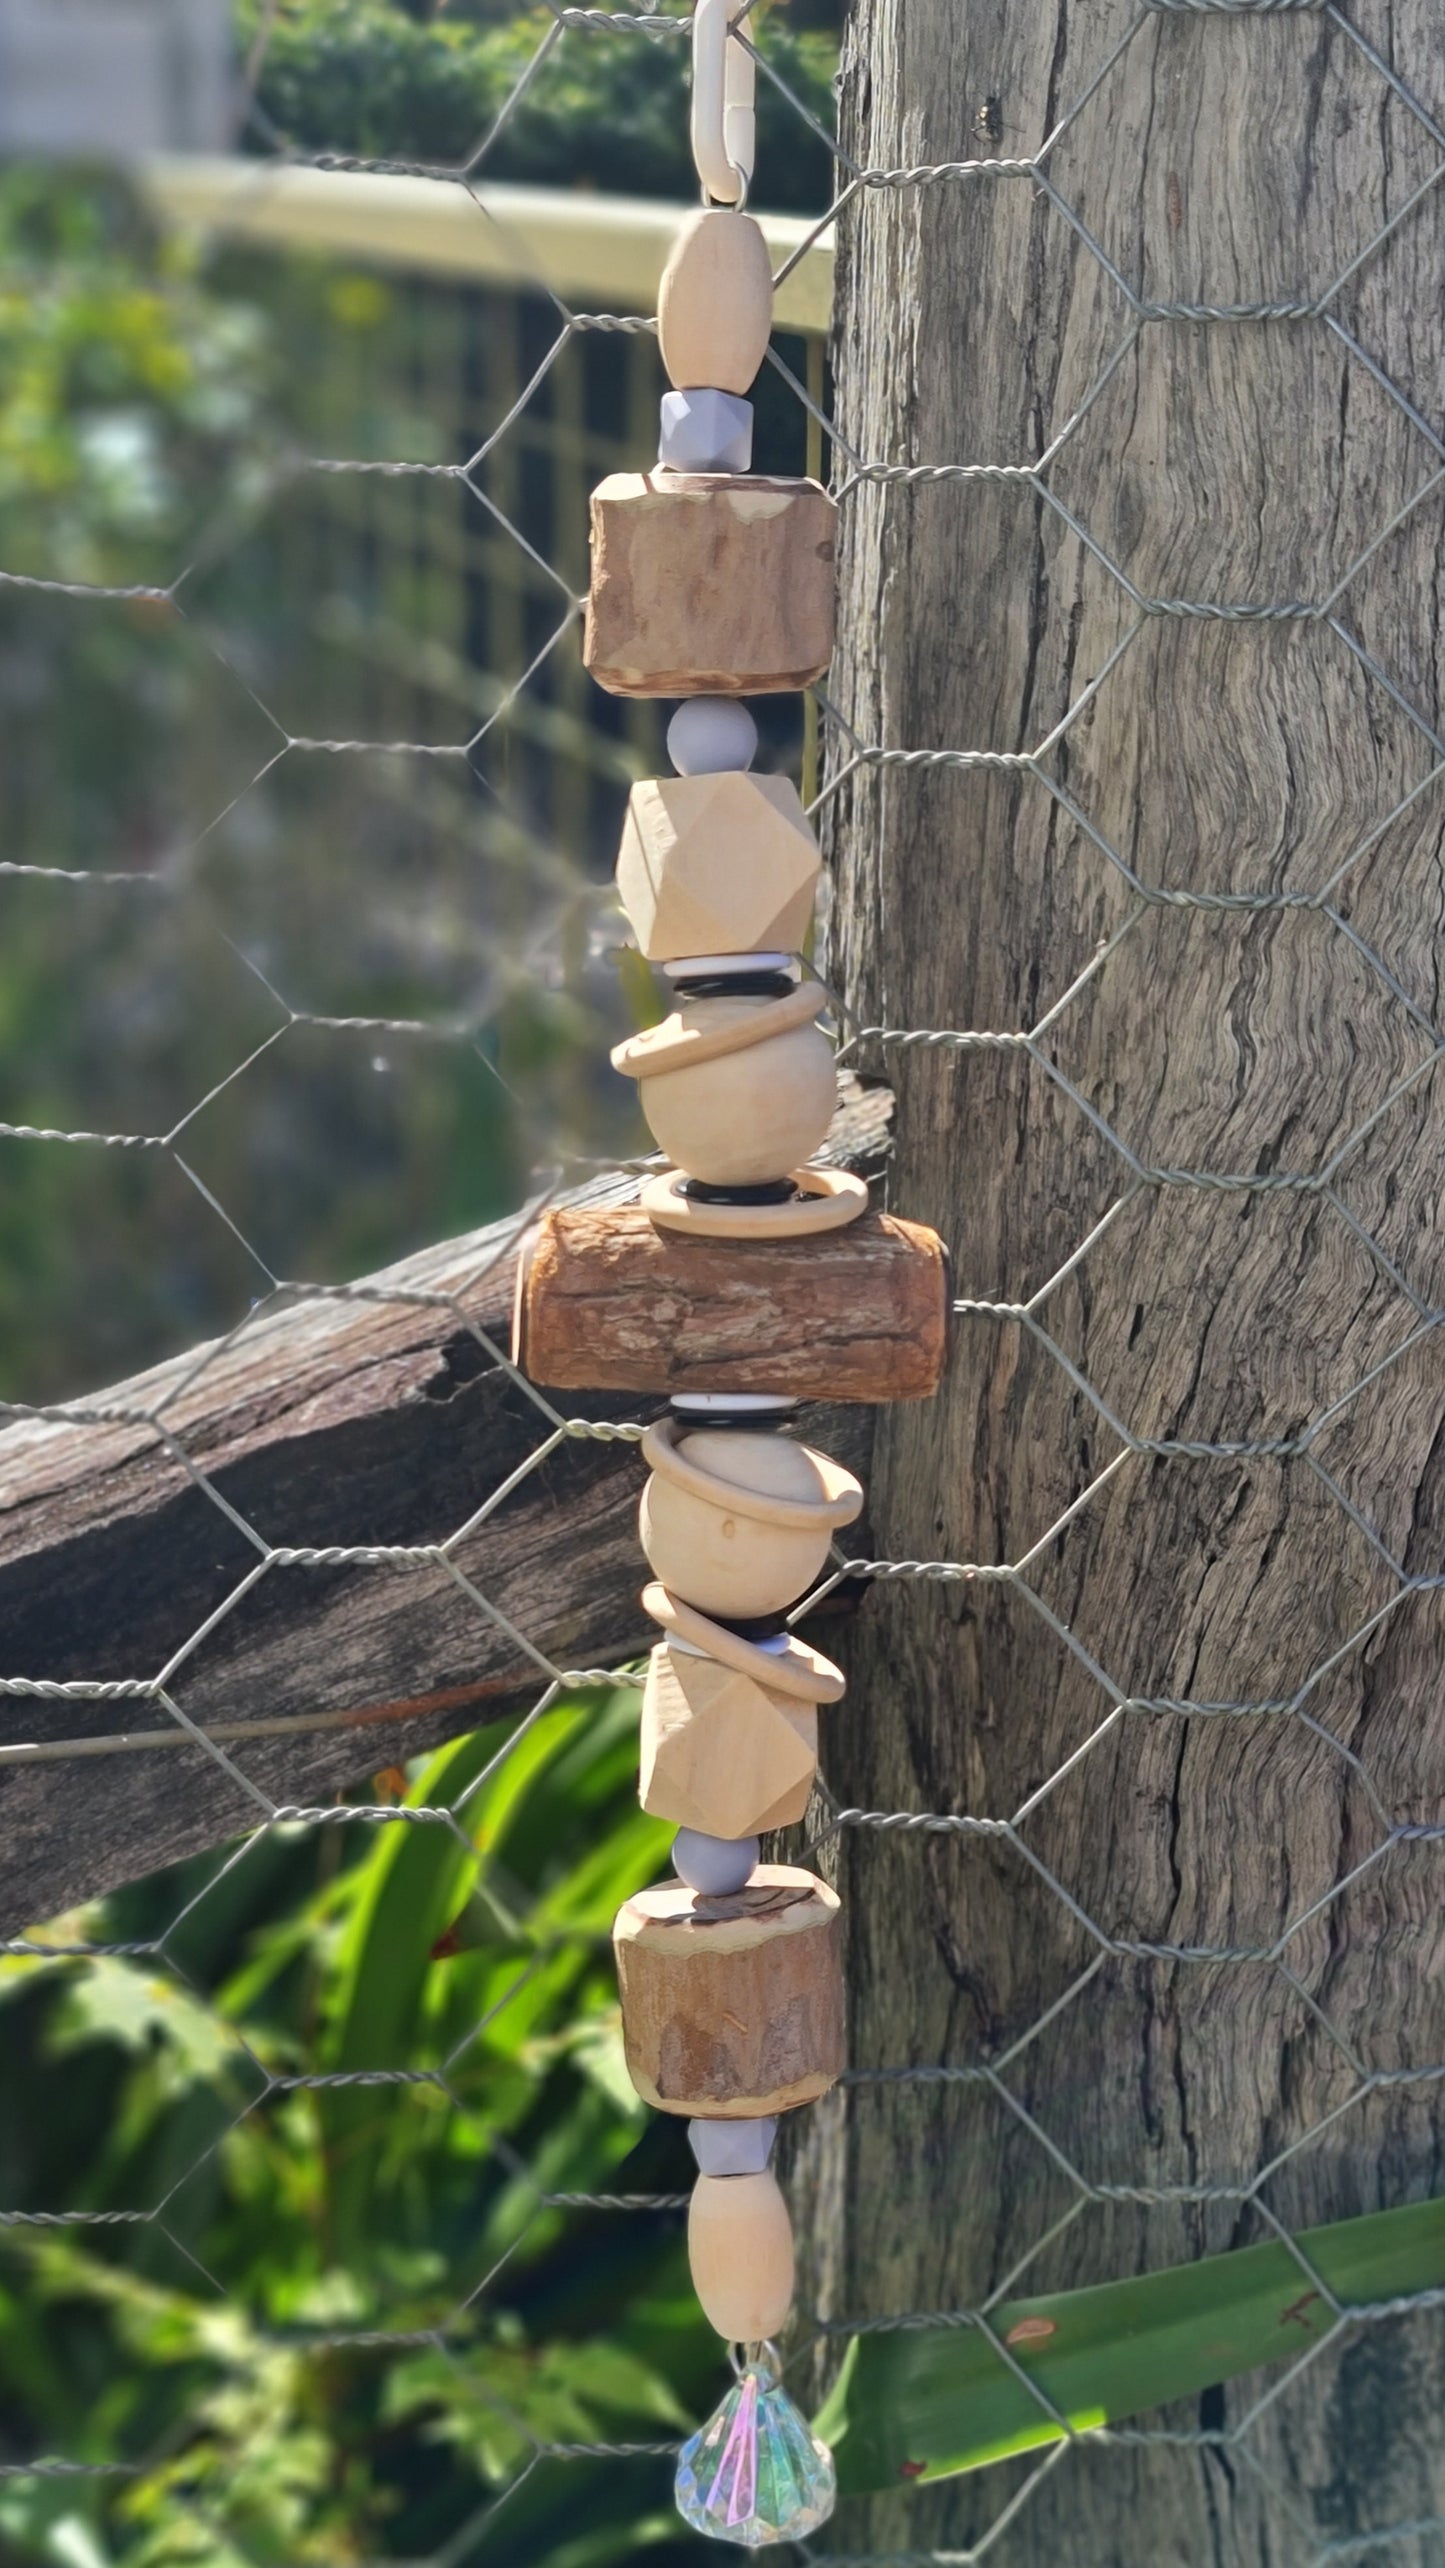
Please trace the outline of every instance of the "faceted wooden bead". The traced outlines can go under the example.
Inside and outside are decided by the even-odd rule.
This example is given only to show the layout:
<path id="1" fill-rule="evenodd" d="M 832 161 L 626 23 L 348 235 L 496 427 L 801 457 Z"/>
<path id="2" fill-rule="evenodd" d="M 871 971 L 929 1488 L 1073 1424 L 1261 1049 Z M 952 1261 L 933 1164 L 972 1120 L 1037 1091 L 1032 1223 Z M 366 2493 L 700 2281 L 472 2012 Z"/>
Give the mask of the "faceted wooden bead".
<path id="1" fill-rule="evenodd" d="M 710 2325 L 730 2343 L 751 2344 L 777 2337 L 788 2318 L 794 2291 L 794 2253 L 792 2227 L 783 2194 L 771 2170 L 757 2174 L 726 2177 L 698 2176 L 691 2197 L 688 2227 L 689 2261 L 695 2294 Z"/>
<path id="2" fill-rule="evenodd" d="M 708 209 L 695 214 L 682 226 L 664 269 L 658 300 L 658 337 L 664 365 L 672 384 L 680 390 L 706 387 L 746 395 L 764 362 L 772 327 L 773 285 L 767 245 L 754 218 L 730 209 Z"/>
<path id="3" fill-rule="evenodd" d="M 727 771 L 644 781 L 631 789 L 616 872 L 617 890 L 645 958 L 660 962 L 690 956 L 801 950 L 808 937 L 820 867 L 817 845 L 793 783 L 785 778 Z"/>
<path id="4" fill-rule="evenodd" d="M 660 471 L 611 475 L 591 494 L 592 572 L 584 638 L 584 664 L 604 690 L 635 697 L 729 696 L 794 690 L 810 685 L 827 667 L 833 648 L 836 504 L 813 480 Z"/>
<path id="5" fill-rule="evenodd" d="M 835 1892 L 807 1872 L 787 1866 L 762 1865 L 741 1892 L 712 1899 L 674 1883 L 638 1892 L 621 1907 L 614 1925 L 626 2061 L 633 2086 L 653 2108 L 691 2118 L 748 2119 L 770 2116 L 814 2100 L 834 2084 L 845 2063 L 840 1906 Z"/>
<path id="6" fill-rule="evenodd" d="M 852 1474 L 826 1456 L 783 1436 L 718 1429 L 679 1434 L 672 1422 L 663 1421 L 646 1431 L 642 1456 L 652 1467 L 640 1506 L 640 1537 L 650 1565 L 662 1584 L 706 1614 L 741 1622 L 776 1613 L 792 1604 L 817 1580 L 836 1530 L 861 1512 L 862 1489 Z"/>
<path id="7" fill-rule="evenodd" d="M 734 1839 L 790 1825 L 801 1819 L 809 1803 L 817 1762 L 816 1706 L 766 1689 L 744 1673 L 663 1643 L 651 1655 L 642 1708 L 640 1798 L 643 1809 L 683 1827 Z"/>
<path id="8" fill-rule="evenodd" d="M 682 1006 L 675 1021 L 682 1032 L 731 1025 L 754 1028 L 765 1038 L 703 1061 L 682 1059 L 676 1067 L 660 1067 L 642 1081 L 639 1102 L 657 1144 L 676 1167 L 712 1185 L 745 1185 L 779 1179 L 807 1160 L 827 1134 L 838 1100 L 832 1041 L 812 1022 L 784 1024 L 774 1033 L 776 1001 L 749 997 L 705 999 Z"/>

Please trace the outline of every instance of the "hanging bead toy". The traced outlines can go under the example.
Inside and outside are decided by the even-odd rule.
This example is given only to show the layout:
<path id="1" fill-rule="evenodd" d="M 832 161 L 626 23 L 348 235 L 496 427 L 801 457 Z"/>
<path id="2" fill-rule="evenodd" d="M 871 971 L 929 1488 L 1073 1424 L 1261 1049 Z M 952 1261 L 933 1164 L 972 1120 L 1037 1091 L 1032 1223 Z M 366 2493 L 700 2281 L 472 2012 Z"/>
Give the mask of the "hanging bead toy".
<path id="1" fill-rule="evenodd" d="M 642 1187 L 640 1207 L 548 1215 L 521 1263 L 515 1339 L 518 1360 L 543 1383 L 665 1391 L 671 1413 L 645 1431 L 639 1531 L 653 1579 L 641 1601 L 661 1629 L 642 1697 L 642 1806 L 675 1823 L 674 1880 L 627 1899 L 614 1925 L 627 2068 L 637 2092 L 657 2110 L 686 2118 L 698 2172 L 687 2229 L 691 2274 L 705 2316 L 731 2348 L 736 2385 L 679 2457 L 677 2506 L 697 2531 L 750 2549 L 807 2535 L 830 2516 L 836 2486 L 830 2457 L 783 2388 L 777 2347 L 794 2299 L 793 2228 L 771 2161 L 780 2117 L 824 2096 L 844 2068 L 842 1917 L 836 1893 L 804 1868 L 760 1861 L 760 1837 L 803 1818 L 817 1772 L 819 1711 L 844 1692 L 841 1672 L 787 1627 L 864 1498 L 854 1474 L 789 1433 L 799 1396 L 863 1400 L 927 1395 L 947 1356 L 948 1260 L 934 1234 L 869 1210 L 866 1184 L 848 1172 L 809 1165 L 835 1114 L 836 1076 L 818 992 L 801 967 L 820 867 L 816 841 L 791 782 L 752 773 L 758 730 L 741 697 L 808 687 L 827 667 L 833 647 L 835 504 L 817 482 L 752 475 L 752 386 L 770 343 L 773 286 L 764 234 L 746 208 L 753 161 L 753 55 L 733 26 L 743 0 L 695 0 L 692 135 L 705 206 L 683 226 L 662 278 L 657 329 L 666 373 L 657 466 L 607 478 L 592 496 L 592 571 L 583 656 L 598 684 L 620 695 L 683 699 L 667 733 L 676 774 L 632 789 L 616 883 L 643 955 L 670 979 L 675 1011 L 613 1052 L 670 1167 Z"/>

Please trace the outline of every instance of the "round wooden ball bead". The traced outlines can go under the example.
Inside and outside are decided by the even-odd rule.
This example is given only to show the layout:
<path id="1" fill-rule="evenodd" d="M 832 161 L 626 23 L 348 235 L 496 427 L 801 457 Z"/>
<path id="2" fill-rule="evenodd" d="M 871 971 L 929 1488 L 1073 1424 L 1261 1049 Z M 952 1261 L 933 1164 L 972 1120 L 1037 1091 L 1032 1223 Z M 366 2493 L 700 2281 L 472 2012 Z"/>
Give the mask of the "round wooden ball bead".
<path id="1" fill-rule="evenodd" d="M 792 2229 L 785 2201 L 774 2175 L 767 2173 L 729 2177 L 699 2176 L 692 2193 L 688 2227 L 689 2260 L 695 2292 L 710 2325 L 729 2343 L 751 2344 L 778 2336 L 787 2320 L 794 2292 L 794 2255 Z"/>
<path id="2" fill-rule="evenodd" d="M 835 1526 L 822 1507 L 827 1493 L 819 1467 L 809 1449 L 780 1436 L 707 1429 L 679 1439 L 678 1455 L 708 1475 L 718 1494 L 704 1497 L 654 1471 L 644 1488 L 640 1512 L 640 1538 L 649 1563 L 662 1584 L 705 1613 L 742 1621 L 784 1610 L 813 1584 L 826 1561 Z M 749 1512 L 750 1494 L 820 1505 L 816 1524 L 786 1525 Z"/>
<path id="3" fill-rule="evenodd" d="M 831 1042 L 818 1026 L 797 1023 L 778 1035 L 695 1064 L 660 1070 L 641 1081 L 640 1103 L 659 1148 L 685 1173 L 716 1185 L 751 1185 L 788 1175 L 807 1160 L 827 1134 L 836 1106 L 836 1073 Z M 701 999 L 678 1010 L 682 1027 L 703 1029 L 764 1015 L 773 1002 L 763 997 Z"/>
<path id="4" fill-rule="evenodd" d="M 747 394 L 764 362 L 772 327 L 773 287 L 766 241 L 754 218 L 730 209 L 707 209 L 696 214 L 681 228 L 662 275 L 658 307 L 658 334 L 664 366 L 675 389 L 715 389 L 738 395 Z"/>

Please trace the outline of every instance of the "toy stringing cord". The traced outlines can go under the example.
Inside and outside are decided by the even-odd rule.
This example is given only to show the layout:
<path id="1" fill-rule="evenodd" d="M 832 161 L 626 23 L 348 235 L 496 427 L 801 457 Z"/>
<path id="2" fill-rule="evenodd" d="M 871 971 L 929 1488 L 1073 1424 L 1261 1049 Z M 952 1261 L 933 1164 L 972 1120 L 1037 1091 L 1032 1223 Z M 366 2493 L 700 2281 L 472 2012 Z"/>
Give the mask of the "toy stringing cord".
<path id="1" fill-rule="evenodd" d="M 676 773 L 632 789 L 617 869 L 618 890 L 642 953 L 672 984 L 674 1013 L 613 1052 L 670 1166 L 643 1187 L 639 1206 L 547 1216 L 532 1243 L 518 1289 L 518 1359 L 549 1384 L 663 1391 L 672 1408 L 644 1437 L 640 1541 L 654 1577 L 642 1600 L 663 1634 L 652 1654 L 641 1716 L 641 1803 L 676 1825 L 673 1881 L 629 1898 L 614 1924 L 627 2064 L 636 2090 L 657 2110 L 686 2117 L 698 2174 L 689 2215 L 690 2268 L 704 2313 L 730 2348 L 736 2385 L 680 2455 L 676 2501 L 694 2529 L 751 2548 L 808 2535 L 833 2511 L 833 2461 L 781 2386 L 777 2348 L 794 2296 L 790 2214 L 771 2164 L 778 2119 L 825 2094 L 845 2065 L 840 1901 L 807 1870 L 760 1862 L 760 1836 L 802 1820 L 816 1777 L 818 1711 L 843 1693 L 842 1673 L 788 1630 L 787 1613 L 816 1583 L 837 1532 L 860 1514 L 864 1491 L 850 1472 L 790 1434 L 800 1394 L 870 1401 L 932 1392 L 947 1350 L 948 1265 L 935 1235 L 872 1210 L 862 1178 L 810 1165 L 836 1110 L 834 1051 L 801 965 L 821 863 L 792 782 L 751 772 L 759 734 L 743 697 L 808 688 L 828 667 L 834 640 L 835 503 L 817 482 L 752 473 L 752 389 L 772 333 L 772 282 L 764 234 L 745 208 L 754 164 L 753 59 L 731 31 L 743 0 L 696 0 L 691 138 L 705 200 L 676 240 L 659 290 L 659 342 L 667 376 L 656 465 L 607 478 L 593 494 L 585 664 L 611 693 L 682 700 L 666 735 Z"/>

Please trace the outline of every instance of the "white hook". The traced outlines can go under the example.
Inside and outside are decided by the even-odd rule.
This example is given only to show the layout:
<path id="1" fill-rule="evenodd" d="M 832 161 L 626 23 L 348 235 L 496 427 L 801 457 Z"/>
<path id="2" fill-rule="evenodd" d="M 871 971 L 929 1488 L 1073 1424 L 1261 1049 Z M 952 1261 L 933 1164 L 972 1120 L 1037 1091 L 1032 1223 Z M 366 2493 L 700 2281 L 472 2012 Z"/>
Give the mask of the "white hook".
<path id="1" fill-rule="evenodd" d="M 746 0 L 695 0 L 693 27 L 693 77 L 691 111 L 691 136 L 694 159 L 705 193 L 713 202 L 744 206 L 754 169 L 756 67 L 750 50 L 732 34 L 734 23 L 741 15 Z"/>

